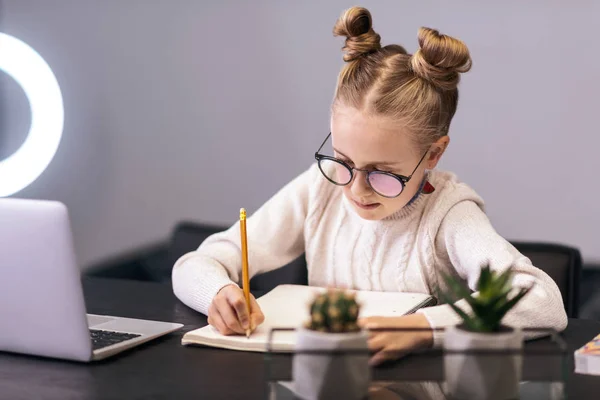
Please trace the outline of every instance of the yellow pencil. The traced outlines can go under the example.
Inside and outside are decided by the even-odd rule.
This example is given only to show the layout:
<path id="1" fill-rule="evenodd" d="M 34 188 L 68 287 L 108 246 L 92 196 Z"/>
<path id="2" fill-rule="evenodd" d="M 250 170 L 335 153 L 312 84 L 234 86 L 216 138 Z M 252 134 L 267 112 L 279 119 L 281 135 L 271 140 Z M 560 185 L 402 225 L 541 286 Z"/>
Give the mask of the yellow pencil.
<path id="1" fill-rule="evenodd" d="M 243 290 L 246 302 L 249 321 L 249 325 L 251 323 L 250 316 L 250 286 L 249 282 L 248 259 L 247 241 L 246 222 L 246 211 L 243 207 L 240 210 L 240 227 L 241 241 L 242 263 L 242 270 Z M 249 338 L 251 332 L 251 328 L 246 328 L 246 337 Z"/>

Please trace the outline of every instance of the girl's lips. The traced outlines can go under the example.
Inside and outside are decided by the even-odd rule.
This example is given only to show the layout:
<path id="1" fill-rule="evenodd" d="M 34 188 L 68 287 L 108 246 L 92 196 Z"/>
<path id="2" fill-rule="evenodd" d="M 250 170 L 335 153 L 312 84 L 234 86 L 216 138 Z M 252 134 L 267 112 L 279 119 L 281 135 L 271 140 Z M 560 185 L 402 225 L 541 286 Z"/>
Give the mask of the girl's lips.
<path id="1" fill-rule="evenodd" d="M 365 210 L 372 210 L 380 206 L 380 203 L 376 203 L 364 204 L 358 202 L 354 200 L 353 199 L 353 203 L 358 207 Z"/>

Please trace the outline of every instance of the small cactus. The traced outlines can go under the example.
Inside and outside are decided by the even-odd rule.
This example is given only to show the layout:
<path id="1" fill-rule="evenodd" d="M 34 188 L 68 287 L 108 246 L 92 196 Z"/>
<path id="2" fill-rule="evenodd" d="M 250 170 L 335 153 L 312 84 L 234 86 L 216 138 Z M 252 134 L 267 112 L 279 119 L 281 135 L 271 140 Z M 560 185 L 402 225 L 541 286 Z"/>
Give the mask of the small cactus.
<path id="1" fill-rule="evenodd" d="M 357 322 L 360 306 L 356 301 L 355 295 L 351 293 L 347 293 L 341 290 L 331 289 L 324 293 L 316 295 L 310 306 L 310 320 L 305 324 L 305 328 L 321 332 L 337 333 L 356 332 L 360 330 Z"/>

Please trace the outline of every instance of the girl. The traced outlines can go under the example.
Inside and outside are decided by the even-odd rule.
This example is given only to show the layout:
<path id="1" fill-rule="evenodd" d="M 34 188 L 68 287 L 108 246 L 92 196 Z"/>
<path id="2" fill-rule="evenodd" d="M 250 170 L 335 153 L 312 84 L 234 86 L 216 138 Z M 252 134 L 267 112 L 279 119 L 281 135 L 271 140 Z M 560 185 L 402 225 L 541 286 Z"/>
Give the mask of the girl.
<path id="1" fill-rule="evenodd" d="M 418 34 L 419 50 L 411 56 L 399 45 L 381 46 L 379 35 L 373 31 L 370 12 L 363 8 L 355 7 L 345 11 L 334 26 L 334 35 L 346 37 L 344 61 L 331 110 L 331 131 L 315 155 L 317 162 L 267 201 L 248 221 L 249 263 L 251 276 L 283 266 L 305 252 L 310 285 L 382 291 L 435 292 L 446 289 L 441 272 L 463 280 L 473 291 L 482 266 L 489 264 L 493 270 L 515 269 L 514 286 L 534 285 L 534 289 L 506 316 L 504 323 L 515 326 L 566 328 L 567 320 L 560 292 L 552 279 L 495 232 L 483 210 L 483 201 L 473 190 L 450 173 L 434 169 L 448 147 L 450 123 L 457 109 L 459 76 L 471 68 L 470 53 L 463 42 L 428 28 L 421 28 Z M 208 322 L 224 334 L 243 334 L 248 326 L 253 329 L 265 319 L 256 301 L 252 298 L 251 313 L 247 315 L 243 293 L 239 286 L 241 266 L 239 228 L 236 224 L 226 231 L 212 236 L 202 243 L 198 250 L 183 256 L 175 264 L 172 275 L 174 292 L 182 302 L 208 316 Z M 369 338 L 373 365 L 399 356 L 414 349 L 441 345 L 444 332 L 423 331 L 406 333 L 376 333 Z M 393 318 L 368 318 L 360 321 L 365 327 L 445 327 L 459 322 L 457 315 L 447 304 L 423 309 L 415 314 Z M 333 145 L 333 154 L 322 154 L 321 149 L 330 138 Z"/>

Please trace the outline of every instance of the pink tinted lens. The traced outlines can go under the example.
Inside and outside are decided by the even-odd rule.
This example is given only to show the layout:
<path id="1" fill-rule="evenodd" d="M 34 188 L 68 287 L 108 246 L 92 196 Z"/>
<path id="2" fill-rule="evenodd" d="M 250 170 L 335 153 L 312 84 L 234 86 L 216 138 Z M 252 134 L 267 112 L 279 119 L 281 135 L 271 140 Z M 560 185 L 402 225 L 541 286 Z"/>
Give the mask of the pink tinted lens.
<path id="1" fill-rule="evenodd" d="M 384 173 L 372 172 L 369 176 L 369 183 L 374 191 L 385 197 L 395 197 L 399 195 L 403 190 L 403 186 L 402 182 L 398 179 L 392 176 L 388 175 Z"/>
<path id="2" fill-rule="evenodd" d="M 343 165 L 337 162 L 330 160 L 326 159 L 322 159 L 319 163 L 321 170 L 326 177 L 332 181 L 342 185 L 349 183 L 351 179 L 351 175 L 350 170 Z"/>

